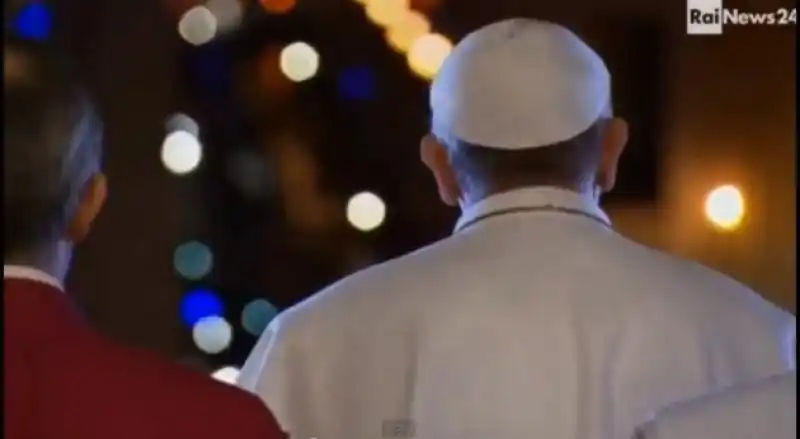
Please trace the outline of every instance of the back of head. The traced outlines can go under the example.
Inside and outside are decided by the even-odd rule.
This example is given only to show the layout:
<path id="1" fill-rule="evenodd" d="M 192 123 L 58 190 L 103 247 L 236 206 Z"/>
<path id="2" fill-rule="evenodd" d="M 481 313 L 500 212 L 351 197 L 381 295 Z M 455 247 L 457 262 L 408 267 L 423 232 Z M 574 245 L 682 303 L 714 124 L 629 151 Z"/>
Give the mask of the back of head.
<path id="1" fill-rule="evenodd" d="M 101 125 L 87 98 L 71 79 L 67 69 L 54 49 L 37 43 L 6 36 L 4 42 L 4 172 L 4 260 L 14 254 L 31 250 L 50 241 L 61 239 L 77 209 L 85 186 L 100 169 Z"/>
<path id="2" fill-rule="evenodd" d="M 531 19 L 517 18 L 490 24 L 470 34 L 461 41 L 445 61 L 431 87 L 432 135 L 448 151 L 455 172 L 462 184 L 471 179 L 492 180 L 504 179 L 508 185 L 555 185 L 559 182 L 572 183 L 584 176 L 592 178 L 601 165 L 606 124 L 612 120 L 610 75 L 601 57 L 571 31 L 557 24 Z"/>

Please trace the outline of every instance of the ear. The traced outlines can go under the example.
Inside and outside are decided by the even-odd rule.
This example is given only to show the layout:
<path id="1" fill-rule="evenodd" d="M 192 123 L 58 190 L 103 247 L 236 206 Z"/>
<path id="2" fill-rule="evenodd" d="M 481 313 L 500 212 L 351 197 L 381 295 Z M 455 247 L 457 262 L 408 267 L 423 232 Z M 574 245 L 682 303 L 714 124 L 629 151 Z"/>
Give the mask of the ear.
<path id="1" fill-rule="evenodd" d="M 107 181 L 105 175 L 101 173 L 97 173 L 90 179 L 85 188 L 75 215 L 68 227 L 68 238 L 73 243 L 78 243 L 84 240 L 91 230 L 94 222 L 104 206 L 107 196 Z"/>
<path id="2" fill-rule="evenodd" d="M 616 181 L 619 160 L 623 151 L 628 141 L 628 125 L 626 121 L 620 118 L 614 118 L 609 121 L 603 134 L 603 150 L 602 161 L 597 183 L 603 192 L 608 192 L 612 190 Z"/>
<path id="3" fill-rule="evenodd" d="M 450 164 L 450 160 L 446 148 L 431 135 L 429 134 L 423 137 L 420 147 L 420 154 L 422 162 L 427 166 L 432 173 L 435 179 L 441 200 L 447 205 L 453 207 L 458 206 L 462 193 L 461 189 L 455 174 Z"/>

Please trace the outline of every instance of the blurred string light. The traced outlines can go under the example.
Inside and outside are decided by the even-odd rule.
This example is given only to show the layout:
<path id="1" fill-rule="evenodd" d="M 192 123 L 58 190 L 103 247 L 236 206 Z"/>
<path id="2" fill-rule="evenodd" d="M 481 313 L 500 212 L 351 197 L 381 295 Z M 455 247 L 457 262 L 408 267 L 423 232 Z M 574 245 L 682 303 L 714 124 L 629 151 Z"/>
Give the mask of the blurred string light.
<path id="1" fill-rule="evenodd" d="M 734 185 L 724 185 L 716 188 L 711 191 L 706 198 L 705 205 L 705 214 L 708 220 L 715 226 L 723 230 L 730 231 L 737 229 L 741 225 L 746 210 L 744 197 L 740 189 Z"/>
<path id="2" fill-rule="evenodd" d="M 185 12 L 180 19 L 178 25 L 178 33 L 187 43 L 197 46 L 207 43 L 213 39 L 217 33 L 219 24 L 217 18 L 209 8 L 201 5 L 193 7 Z"/>
<path id="3" fill-rule="evenodd" d="M 366 12 L 367 18 L 375 24 L 381 27 L 388 27 L 402 20 L 409 11 L 411 6 L 409 0 L 371 0 L 366 3 Z"/>
<path id="4" fill-rule="evenodd" d="M 209 247 L 200 242 L 195 241 L 191 241 L 178 246 L 175 250 L 173 257 L 173 261 L 175 269 L 181 276 L 189 280 L 199 280 L 208 275 L 211 271 L 213 267 L 213 255 Z"/>
<path id="5" fill-rule="evenodd" d="M 217 316 L 209 316 L 201 319 L 193 326 L 192 333 L 193 340 L 198 349 L 208 354 L 218 354 L 229 348 L 233 337 L 233 330 L 228 321 L 221 317 Z"/>
<path id="6" fill-rule="evenodd" d="M 243 7 L 240 0 L 209 0 L 205 6 L 212 14 L 216 19 L 218 32 L 222 32 L 231 30 L 237 27 L 241 22 L 243 15 Z"/>
<path id="7" fill-rule="evenodd" d="M 260 336 L 270 322 L 278 313 L 277 309 L 269 302 L 264 299 L 256 299 L 247 304 L 242 311 L 242 318 L 241 322 L 244 329 L 253 336 Z"/>
<path id="8" fill-rule="evenodd" d="M 386 216 L 386 206 L 382 199 L 375 194 L 370 192 L 361 192 L 351 197 L 347 204 L 346 211 L 346 216 L 349 223 L 355 228 L 360 231 L 366 232 L 374 230 L 381 226 Z"/>
<path id="9" fill-rule="evenodd" d="M 183 298 L 180 307 L 180 313 L 182 321 L 189 327 L 193 327 L 200 321 L 205 318 L 214 317 L 222 317 L 224 310 L 223 301 L 213 292 L 204 288 L 188 292 Z"/>
<path id="10" fill-rule="evenodd" d="M 453 46 L 449 39 L 439 34 L 431 33 L 418 38 L 413 42 L 407 55 L 408 64 L 411 70 L 417 75 L 426 79 L 432 79 L 437 74 L 443 63 L 452 50 Z"/>
<path id="11" fill-rule="evenodd" d="M 310 45 L 304 42 L 296 42 L 288 45 L 281 51 L 279 61 L 280 69 L 286 77 L 295 82 L 302 82 L 313 78 L 317 73 L 320 64 L 318 52 Z"/>
<path id="12" fill-rule="evenodd" d="M 345 69 L 340 74 L 338 81 L 338 88 L 341 95 L 346 99 L 362 101 L 374 98 L 376 87 L 376 80 L 375 75 L 372 69 L 366 66 L 357 66 Z"/>
<path id="13" fill-rule="evenodd" d="M 451 41 L 442 35 L 432 32 L 432 27 L 428 19 L 419 10 L 428 11 L 438 6 L 439 0 L 355 0 L 365 6 L 367 18 L 377 25 L 386 28 L 385 36 L 388 44 L 394 49 L 402 53 L 406 53 L 408 65 L 414 74 L 426 79 L 432 79 L 438 72 L 445 59 L 452 52 L 453 45 Z"/>
<path id="14" fill-rule="evenodd" d="M 264 10 L 269 13 L 274 14 L 284 14 L 289 12 L 293 10 L 296 5 L 296 0 L 258 0 Z"/>
<path id="15" fill-rule="evenodd" d="M 28 3 L 19 10 L 11 25 L 13 32 L 20 38 L 40 41 L 47 40 L 52 32 L 53 22 L 53 15 L 49 6 L 43 2 L 36 1 Z"/>
<path id="16" fill-rule="evenodd" d="M 401 20 L 389 27 L 386 33 L 386 38 L 389 45 L 394 49 L 402 53 L 407 52 L 411 47 L 414 41 L 427 34 L 431 31 L 431 25 L 427 18 L 420 12 L 409 10 Z"/>
<path id="17" fill-rule="evenodd" d="M 233 366 L 227 366 L 221 368 L 217 370 L 211 374 L 212 379 L 216 380 L 220 382 L 233 385 L 237 380 L 240 373 L 239 369 Z"/>

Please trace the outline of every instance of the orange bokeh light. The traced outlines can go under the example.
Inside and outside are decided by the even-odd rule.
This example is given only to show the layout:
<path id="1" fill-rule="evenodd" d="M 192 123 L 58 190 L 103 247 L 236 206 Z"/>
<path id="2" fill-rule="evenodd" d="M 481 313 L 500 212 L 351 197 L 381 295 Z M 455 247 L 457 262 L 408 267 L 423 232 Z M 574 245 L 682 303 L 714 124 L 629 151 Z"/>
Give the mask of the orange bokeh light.
<path id="1" fill-rule="evenodd" d="M 296 5 L 296 0 L 259 0 L 259 2 L 266 12 L 274 14 L 282 14 L 287 13 L 294 9 Z"/>
<path id="2" fill-rule="evenodd" d="M 257 73 L 260 85 L 266 93 L 275 97 L 283 95 L 291 91 L 293 87 L 293 83 L 286 78 L 282 73 L 280 69 L 279 60 L 281 48 L 276 46 L 268 46 L 262 53 L 258 61 L 257 68 Z"/>

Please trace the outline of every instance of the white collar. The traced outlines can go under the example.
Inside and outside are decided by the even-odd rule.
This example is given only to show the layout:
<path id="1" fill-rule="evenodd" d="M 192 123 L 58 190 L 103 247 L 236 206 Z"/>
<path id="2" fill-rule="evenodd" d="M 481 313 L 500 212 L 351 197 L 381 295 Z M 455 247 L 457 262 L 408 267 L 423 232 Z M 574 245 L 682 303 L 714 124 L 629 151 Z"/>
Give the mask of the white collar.
<path id="1" fill-rule="evenodd" d="M 529 187 L 496 194 L 488 197 L 466 208 L 457 222 L 454 231 L 457 232 L 477 219 L 502 211 L 512 209 L 533 209 L 550 207 L 554 210 L 572 210 L 583 214 L 589 217 L 593 217 L 610 226 L 611 222 L 608 216 L 599 206 L 595 200 L 575 192 L 564 189 L 552 187 Z"/>
<path id="2" fill-rule="evenodd" d="M 21 279 L 30 280 L 48 285 L 63 291 L 64 289 L 60 281 L 53 276 L 39 269 L 33 267 L 14 265 L 4 265 L 4 278 Z"/>

